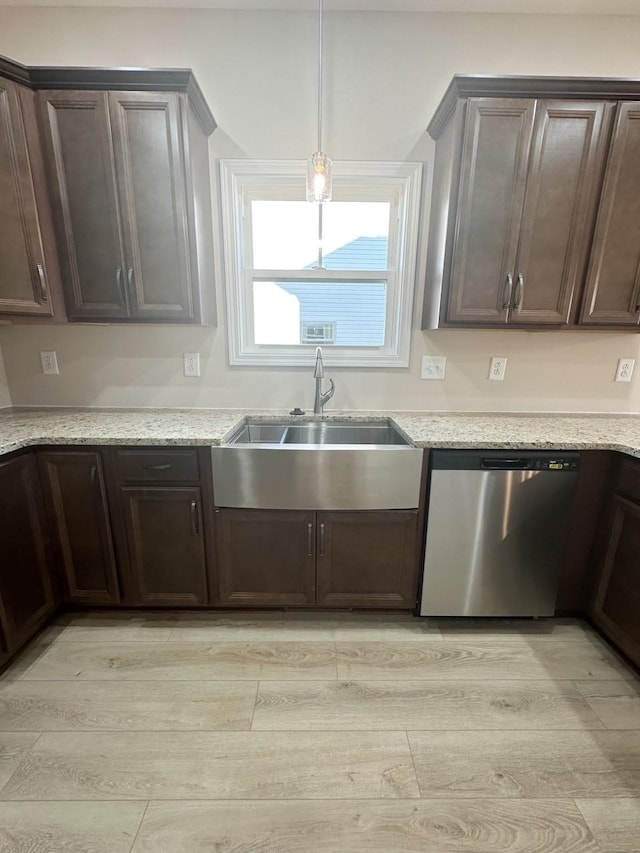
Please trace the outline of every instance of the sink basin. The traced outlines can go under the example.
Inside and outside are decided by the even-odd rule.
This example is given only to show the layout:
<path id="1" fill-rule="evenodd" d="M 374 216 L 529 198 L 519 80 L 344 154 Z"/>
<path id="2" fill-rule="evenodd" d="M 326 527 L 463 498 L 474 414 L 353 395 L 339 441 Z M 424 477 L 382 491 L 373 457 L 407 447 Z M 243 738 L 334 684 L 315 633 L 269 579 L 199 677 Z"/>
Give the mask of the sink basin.
<path id="1" fill-rule="evenodd" d="M 334 510 L 413 509 L 419 506 L 423 450 L 413 446 L 391 421 L 370 422 L 334 421 L 265 424 L 248 421 L 225 444 L 211 448 L 215 506 L 263 509 Z"/>
<path id="2" fill-rule="evenodd" d="M 268 424 L 248 422 L 230 438 L 228 443 L 233 445 L 244 444 L 260 444 L 271 445 L 275 444 L 328 445 L 399 445 L 412 446 L 409 442 L 391 422 L 369 423 L 331 421 L 290 424 Z"/>
<path id="3" fill-rule="evenodd" d="M 277 444 L 281 443 L 288 428 L 287 424 L 261 424 L 247 423 L 229 439 L 228 444 Z"/>

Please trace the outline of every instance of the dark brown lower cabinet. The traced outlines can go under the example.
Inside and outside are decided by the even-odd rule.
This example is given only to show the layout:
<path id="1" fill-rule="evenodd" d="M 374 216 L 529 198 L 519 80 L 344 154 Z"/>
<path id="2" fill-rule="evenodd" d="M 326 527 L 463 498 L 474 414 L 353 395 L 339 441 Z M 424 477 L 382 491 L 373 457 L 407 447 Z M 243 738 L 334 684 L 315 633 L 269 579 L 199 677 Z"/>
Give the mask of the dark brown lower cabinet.
<path id="1" fill-rule="evenodd" d="M 415 606 L 417 586 L 417 511 L 324 512 L 220 509 L 215 512 L 218 555 L 219 604 L 240 606 L 299 606 L 312 605 L 361 608 L 411 608 Z"/>
<path id="2" fill-rule="evenodd" d="M 298 511 L 219 509 L 214 512 L 218 559 L 217 563 L 219 604 L 235 606 L 280 606 L 313 605 L 315 597 L 315 513 Z"/>
<path id="3" fill-rule="evenodd" d="M 375 608 L 412 608 L 416 605 L 418 557 L 418 511 L 388 511 L 342 512 L 321 512 L 317 513 L 318 543 L 316 604 L 327 606 Z"/>
<path id="4" fill-rule="evenodd" d="M 51 568 L 48 561 L 49 539 L 35 453 L 28 453 L 0 463 L 0 645 L 0 657 L 11 654 L 26 642 L 55 609 L 56 604 L 50 579 Z"/>
<path id="5" fill-rule="evenodd" d="M 95 450 L 46 452 L 37 453 L 47 509 L 54 542 L 54 551 L 64 589 L 63 596 L 67 602 L 81 604 L 118 604 L 120 597 L 101 454 Z"/>
<path id="6" fill-rule="evenodd" d="M 640 504 L 616 494 L 613 500 L 607 543 L 600 576 L 597 586 L 592 609 L 592 618 L 610 639 L 640 667 Z"/>
<path id="7" fill-rule="evenodd" d="M 159 606 L 205 605 L 208 601 L 201 489 L 197 487 L 142 487 L 121 487 L 120 492 L 128 562 L 126 603 Z"/>

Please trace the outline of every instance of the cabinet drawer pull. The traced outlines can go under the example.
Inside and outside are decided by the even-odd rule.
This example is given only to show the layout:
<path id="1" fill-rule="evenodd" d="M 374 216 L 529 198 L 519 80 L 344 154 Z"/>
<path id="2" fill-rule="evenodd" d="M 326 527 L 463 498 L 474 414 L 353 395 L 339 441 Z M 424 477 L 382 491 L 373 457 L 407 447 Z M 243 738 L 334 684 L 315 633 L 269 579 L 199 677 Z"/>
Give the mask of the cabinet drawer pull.
<path id="1" fill-rule="evenodd" d="M 307 526 L 308 536 L 308 556 L 311 557 L 313 556 L 313 524 L 309 522 Z"/>
<path id="2" fill-rule="evenodd" d="M 319 552 L 320 550 L 319 556 L 324 558 L 325 554 L 325 524 L 321 522 L 320 527 L 320 541 Z"/>
<path id="3" fill-rule="evenodd" d="M 511 305 L 511 300 L 513 285 L 513 276 L 511 273 L 507 273 L 506 282 L 504 295 L 502 308 L 507 311 Z"/>
<path id="4" fill-rule="evenodd" d="M 168 463 L 164 464 L 153 464 L 143 463 L 143 469 L 151 471 L 158 471 L 167 470 L 171 468 L 171 464 Z"/>
<path id="5" fill-rule="evenodd" d="M 191 523 L 192 531 L 193 535 L 198 535 L 200 531 L 199 530 L 198 505 L 196 500 L 191 500 Z"/>
<path id="6" fill-rule="evenodd" d="M 518 274 L 517 278 L 515 294 L 514 305 L 514 310 L 518 310 L 521 306 L 522 302 L 524 287 L 524 277 L 522 274 Z"/>
<path id="7" fill-rule="evenodd" d="M 119 295 L 121 301 L 123 305 L 126 305 L 126 298 L 123 285 L 122 272 L 122 268 L 118 267 L 116 270 L 116 282 Z"/>
<path id="8" fill-rule="evenodd" d="M 37 263 L 36 266 L 39 282 L 41 299 L 42 303 L 48 303 L 49 299 L 48 294 L 48 290 L 45 271 L 43 266 L 41 263 Z"/>

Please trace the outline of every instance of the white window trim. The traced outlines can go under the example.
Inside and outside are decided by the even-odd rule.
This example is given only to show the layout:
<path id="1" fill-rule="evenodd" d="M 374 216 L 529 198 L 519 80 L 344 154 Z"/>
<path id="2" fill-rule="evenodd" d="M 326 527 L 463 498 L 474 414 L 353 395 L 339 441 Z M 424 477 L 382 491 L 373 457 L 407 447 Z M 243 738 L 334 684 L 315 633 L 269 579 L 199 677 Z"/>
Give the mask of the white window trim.
<path id="1" fill-rule="evenodd" d="M 350 367 L 409 367 L 412 313 L 416 270 L 422 167 L 421 163 L 393 162 L 340 161 L 333 164 L 334 199 L 340 200 L 340 189 L 359 185 L 358 198 L 365 198 L 370 191 L 372 198 L 388 201 L 395 194 L 392 212 L 398 219 L 398 228 L 391 230 L 389 248 L 389 268 L 395 272 L 395 284 L 389 288 L 384 347 L 345 347 L 330 345 L 324 353 L 326 365 Z M 315 350 L 315 345 L 258 345 L 253 342 L 253 317 L 252 282 L 245 269 L 245 250 L 242 239 L 244 210 L 247 202 L 272 188 L 280 199 L 284 189 L 290 188 L 291 199 L 300 200 L 304 197 L 305 161 L 287 161 L 220 159 L 220 179 L 223 229 L 223 244 L 229 365 L 234 366 L 308 366 Z M 295 279 L 295 271 L 270 271 L 269 278 Z M 318 278 L 345 277 L 344 272 L 318 270 Z M 360 276 L 364 281 L 387 276 L 378 272 L 368 272 Z M 384 200 L 376 191 L 378 187 L 387 190 Z M 393 234 L 406 236 L 404 241 L 391 238 Z M 370 184 L 363 192 L 363 179 Z M 347 271 L 348 278 L 356 278 L 352 271 Z"/>

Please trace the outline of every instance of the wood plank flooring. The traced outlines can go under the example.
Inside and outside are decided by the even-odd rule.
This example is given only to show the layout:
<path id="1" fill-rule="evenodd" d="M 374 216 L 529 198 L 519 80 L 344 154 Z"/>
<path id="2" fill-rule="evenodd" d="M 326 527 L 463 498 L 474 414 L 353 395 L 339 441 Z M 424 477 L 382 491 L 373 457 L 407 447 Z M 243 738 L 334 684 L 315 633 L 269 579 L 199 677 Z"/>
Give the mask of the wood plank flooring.
<path id="1" fill-rule="evenodd" d="M 13 853 L 309 853 L 640 853 L 640 679 L 587 624 L 570 620 L 508 621 L 421 620 L 403 615 L 276 613 L 272 614 L 102 615 L 65 616 L 45 631 L 0 678 L 0 852 Z"/>

